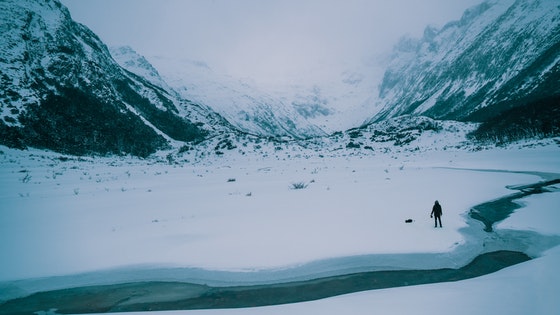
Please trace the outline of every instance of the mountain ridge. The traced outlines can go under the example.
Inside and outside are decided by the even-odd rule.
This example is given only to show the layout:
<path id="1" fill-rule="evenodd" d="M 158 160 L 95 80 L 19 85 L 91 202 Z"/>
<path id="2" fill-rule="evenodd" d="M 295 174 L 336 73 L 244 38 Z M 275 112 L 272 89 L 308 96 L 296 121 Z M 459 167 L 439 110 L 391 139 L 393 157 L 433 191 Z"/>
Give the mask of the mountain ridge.
<path id="1" fill-rule="evenodd" d="M 299 114 L 296 110 L 287 104 L 283 100 L 252 85 L 242 80 L 218 74 L 210 67 L 204 63 L 186 59 L 171 60 L 163 57 L 153 57 L 149 59 L 162 75 L 164 81 L 168 83 L 182 98 L 191 99 L 197 103 L 205 105 L 218 113 L 238 129 L 243 132 L 268 137 L 291 137 L 299 139 L 326 135 L 329 133 Z M 137 72 L 142 71 L 131 66 L 130 71 Z M 134 58 L 132 54 L 128 59 Z"/>
<path id="2" fill-rule="evenodd" d="M 558 102 L 560 75 L 560 6 L 545 0 L 519 0 L 487 1 L 466 11 L 460 20 L 450 22 L 441 28 L 427 27 L 421 39 L 403 38 L 395 48 L 392 60 L 378 89 L 378 97 L 368 97 L 369 111 L 360 105 L 344 113 L 333 107 L 338 102 L 355 101 L 363 97 L 362 90 L 368 86 L 363 70 L 343 72 L 340 79 L 346 88 L 336 91 L 317 86 L 308 91 L 299 86 L 285 96 L 261 91 L 250 84 L 233 78 L 220 82 L 209 66 L 201 62 L 167 63 L 176 73 L 161 68 L 167 61 L 156 60 L 156 66 L 129 47 L 109 48 L 87 27 L 73 21 L 67 9 L 57 0 L 47 0 L 43 2 L 6 0 L 0 4 L 0 29 L 5 37 L 0 53 L 0 144 L 18 148 L 35 147 L 76 155 L 130 154 L 145 157 L 162 150 L 178 148 L 180 152 L 204 142 L 204 147 L 219 154 L 266 139 L 274 145 L 291 141 L 313 143 L 347 141 L 345 149 L 373 148 L 376 141 L 394 140 L 396 145 L 402 145 L 424 131 L 471 132 L 471 140 L 542 136 L 551 137 L 560 133 Z M 333 123 L 326 124 L 327 120 L 350 116 L 350 111 L 366 116 L 365 122 L 343 130 L 332 130 Z M 426 118 L 485 122 L 483 131 L 476 133 L 472 124 L 454 128 L 435 128 L 436 123 Z M 510 121 L 528 133 L 514 133 L 507 125 Z M 531 117 L 524 123 L 512 117 Z M 541 130 L 523 124 L 534 122 Z M 404 130 L 395 126 L 402 123 L 407 126 Z M 366 118 L 372 109 L 378 113 Z M 501 122 L 496 118 L 505 117 L 509 121 Z M 500 40 L 508 34 L 508 41 Z"/>
<path id="3" fill-rule="evenodd" d="M 75 154 L 128 154 L 146 156 L 168 146 L 171 141 L 199 141 L 222 127 L 207 118 L 213 114 L 192 108 L 195 104 L 181 103 L 165 91 L 122 69 L 112 58 L 106 45 L 88 28 L 73 21 L 67 9 L 57 0 L 38 2 L 28 0 L 20 1 L 7 0 L 0 3 L 1 30 L 4 36 L 4 43 L 0 50 L 0 100 L 2 116 L 0 120 L 0 134 L 4 144 L 23 148 L 31 146 Z"/>
<path id="4" fill-rule="evenodd" d="M 477 117 L 476 112 L 486 109 L 487 113 L 483 118 L 490 118 L 498 114 L 502 109 L 491 110 L 495 104 L 506 102 L 514 104 L 524 97 L 538 98 L 560 93 L 560 87 L 552 82 L 560 80 L 560 6 L 552 1 L 530 0 L 487 1 L 466 11 L 460 20 L 451 22 L 438 30 L 432 27 L 426 28 L 423 38 L 417 40 L 404 38 L 395 49 L 391 63 L 386 71 L 380 86 L 378 103 L 384 104 L 382 110 L 366 122 L 379 121 L 386 118 L 406 114 L 426 115 L 434 118 L 471 120 Z"/>

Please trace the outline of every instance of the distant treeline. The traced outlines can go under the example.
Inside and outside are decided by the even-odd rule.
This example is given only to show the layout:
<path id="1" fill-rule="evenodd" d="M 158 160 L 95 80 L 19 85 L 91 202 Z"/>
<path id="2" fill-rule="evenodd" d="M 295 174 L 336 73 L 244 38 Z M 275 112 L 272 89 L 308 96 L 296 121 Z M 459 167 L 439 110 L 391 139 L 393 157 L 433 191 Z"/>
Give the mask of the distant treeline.
<path id="1" fill-rule="evenodd" d="M 506 110 L 497 115 L 483 122 L 478 129 L 469 134 L 470 138 L 475 140 L 500 144 L 524 139 L 537 138 L 544 138 L 560 136 L 560 95 L 556 95 L 528 102 L 519 106 Z"/>
<path id="2" fill-rule="evenodd" d="M 81 91 L 77 88 L 60 88 L 58 93 L 49 92 L 41 103 L 28 105 L 25 111 L 18 116 L 19 126 L 8 126 L 0 120 L 0 144 L 22 149 L 33 147 L 52 150 L 63 153 L 78 155 L 124 155 L 129 154 L 141 157 L 145 157 L 168 146 L 167 141 L 137 115 L 130 111 L 122 101 L 118 100 L 110 103 L 98 97 L 93 93 Z M 123 88 L 125 100 L 129 102 L 155 126 L 176 140 L 188 142 L 204 138 L 205 134 L 197 125 L 190 122 L 169 110 L 159 110 L 146 99 L 140 96 L 127 86 L 127 89 Z"/>

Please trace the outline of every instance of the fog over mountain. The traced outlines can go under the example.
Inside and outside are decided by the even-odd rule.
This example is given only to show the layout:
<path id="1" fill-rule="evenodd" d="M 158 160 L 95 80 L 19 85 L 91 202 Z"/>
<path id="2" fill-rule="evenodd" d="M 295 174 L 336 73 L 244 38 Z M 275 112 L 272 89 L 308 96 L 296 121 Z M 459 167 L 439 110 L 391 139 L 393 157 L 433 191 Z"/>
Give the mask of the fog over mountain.
<path id="1" fill-rule="evenodd" d="M 405 0 L 389 1 L 368 1 L 364 0 L 336 1 L 307 0 L 303 1 L 264 1 L 248 0 L 236 1 L 218 0 L 214 1 L 96 0 L 64 0 L 74 19 L 88 26 L 105 42 L 111 46 L 129 45 L 145 57 L 158 56 L 204 61 L 218 73 L 251 80 L 259 87 L 290 83 L 313 85 L 339 78 L 341 73 L 349 68 L 378 61 L 378 55 L 388 52 L 402 35 L 420 36 L 426 25 L 442 26 L 449 21 L 459 18 L 464 10 L 481 0 L 472 0 L 453 2 L 440 0 L 418 1 Z"/>
<path id="2" fill-rule="evenodd" d="M 84 1 L 64 0 L 74 19 L 88 26 L 110 46 L 129 46 L 153 64 L 167 80 L 182 83 L 178 88 L 190 87 L 187 97 L 198 99 L 202 93 L 206 104 L 225 116 L 237 119 L 263 107 L 262 103 L 286 113 L 284 120 L 293 121 L 300 131 L 287 133 L 313 136 L 354 127 L 376 114 L 377 108 L 371 106 L 371 96 L 376 94 L 392 49 L 402 35 L 421 36 L 426 25 L 442 26 L 451 20 L 458 19 L 465 9 L 481 1 L 475 0 L 456 2 L 433 0 L 420 2 L 407 0 L 388 1 L 320 1 L 316 0 L 296 1 L 177 1 L 173 0 L 161 1 L 146 0 L 136 1 Z M 228 105 L 219 96 L 225 93 L 207 93 L 213 83 L 235 90 L 232 104 Z M 211 71 L 200 73 L 201 68 L 181 69 L 192 62 L 206 64 Z M 254 130 L 270 134 L 266 129 L 237 123 L 244 130 Z M 179 71 L 194 70 L 193 76 Z M 245 99 L 248 93 L 253 100 Z M 305 117 L 297 117 L 297 111 Z"/>

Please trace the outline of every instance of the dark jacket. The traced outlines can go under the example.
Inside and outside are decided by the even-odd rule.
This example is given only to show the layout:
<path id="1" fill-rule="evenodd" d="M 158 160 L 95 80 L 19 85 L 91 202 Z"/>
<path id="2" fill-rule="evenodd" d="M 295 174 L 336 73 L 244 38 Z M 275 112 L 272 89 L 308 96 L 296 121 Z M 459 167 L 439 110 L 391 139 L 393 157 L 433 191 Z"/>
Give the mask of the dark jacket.
<path id="1" fill-rule="evenodd" d="M 440 204 L 436 201 L 432 209 L 431 215 L 435 215 L 436 217 L 440 217 L 442 214 L 442 208 Z"/>

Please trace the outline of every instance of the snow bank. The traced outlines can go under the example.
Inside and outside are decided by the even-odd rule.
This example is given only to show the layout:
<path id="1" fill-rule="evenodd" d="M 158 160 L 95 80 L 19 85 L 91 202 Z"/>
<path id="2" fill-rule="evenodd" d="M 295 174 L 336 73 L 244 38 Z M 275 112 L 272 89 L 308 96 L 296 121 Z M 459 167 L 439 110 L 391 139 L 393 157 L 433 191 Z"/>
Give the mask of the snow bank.
<path id="1" fill-rule="evenodd" d="M 433 315 L 453 313 L 459 315 L 466 314 L 555 314 L 560 307 L 560 303 L 556 295 L 560 287 L 560 276 L 555 271 L 560 261 L 560 249 L 556 248 L 540 258 L 502 270 L 496 273 L 473 279 L 456 282 L 434 284 L 369 291 L 303 303 L 267 307 L 221 310 L 183 311 L 160 312 L 166 315 L 205 315 L 224 314 L 233 315 L 242 314 L 246 315 L 315 314 L 341 314 L 350 313 L 355 315 L 376 313 L 393 314 L 428 314 Z M 126 313 L 132 315 L 147 314 L 155 314 L 151 313 Z"/>

